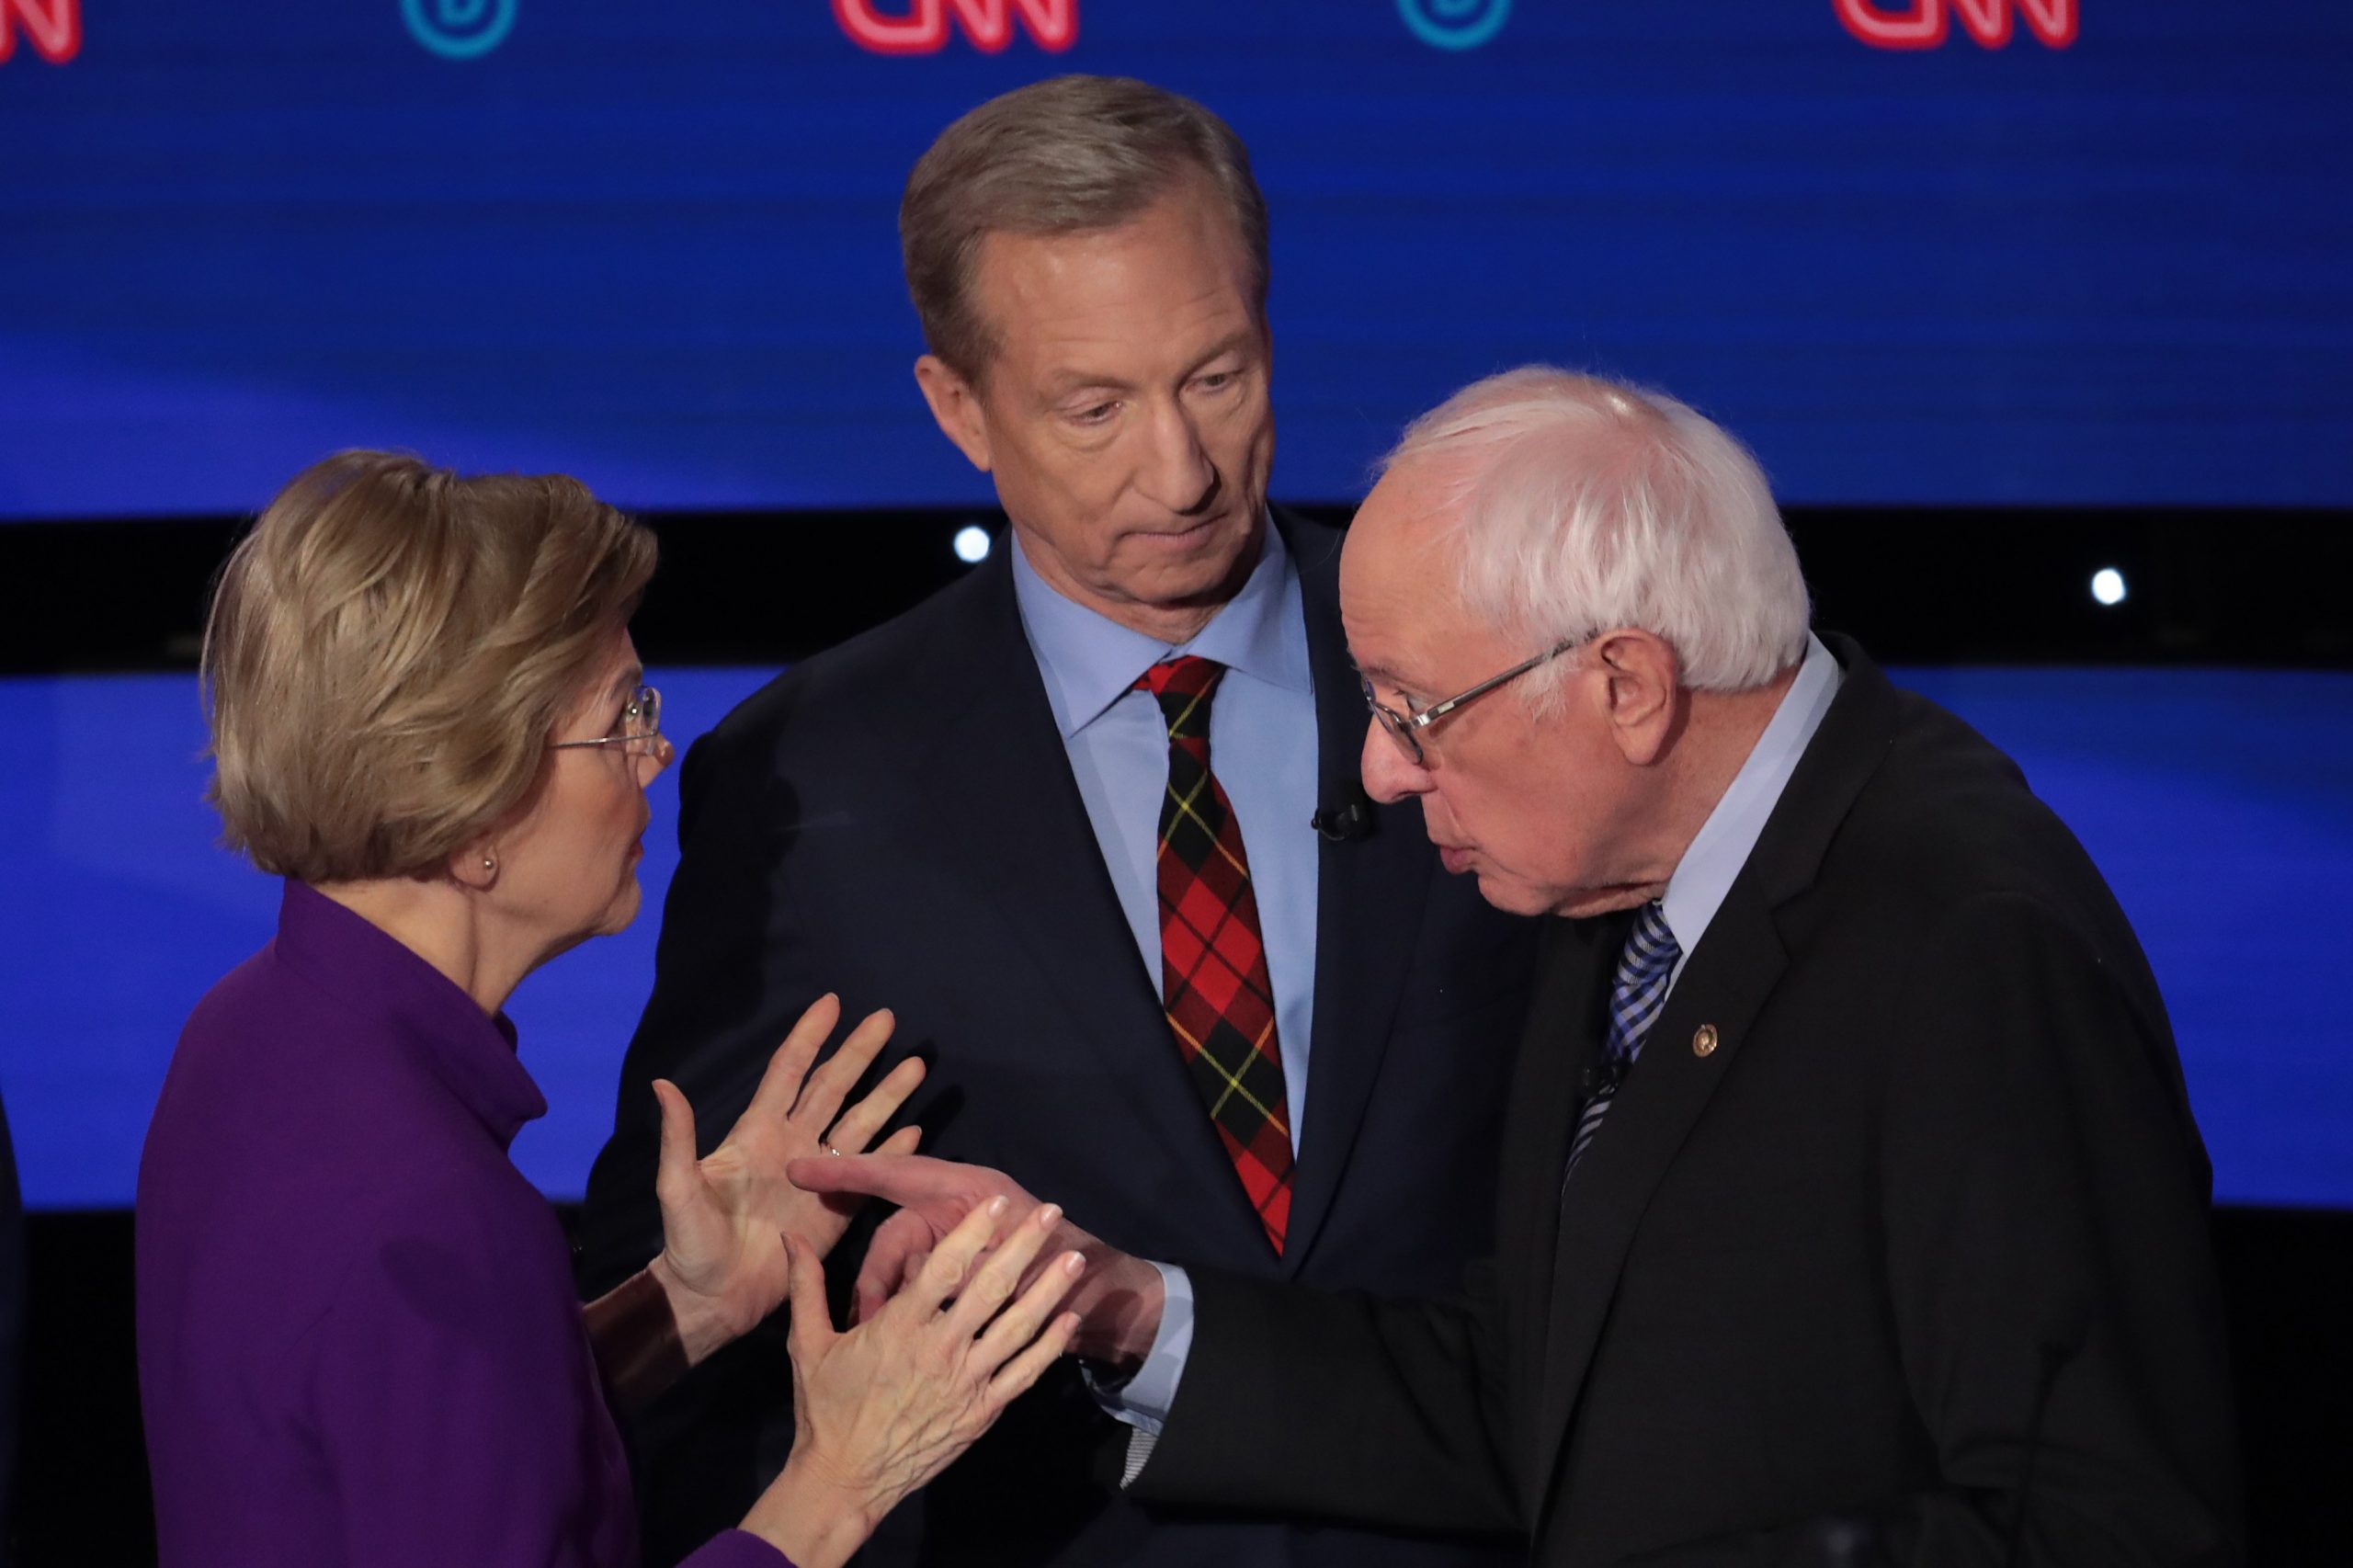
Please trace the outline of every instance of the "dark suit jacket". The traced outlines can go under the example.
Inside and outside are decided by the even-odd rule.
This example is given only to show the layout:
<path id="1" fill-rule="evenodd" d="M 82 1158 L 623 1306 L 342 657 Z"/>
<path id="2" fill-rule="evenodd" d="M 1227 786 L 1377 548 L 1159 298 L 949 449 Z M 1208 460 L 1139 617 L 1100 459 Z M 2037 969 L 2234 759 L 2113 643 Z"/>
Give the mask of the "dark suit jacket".
<path id="1" fill-rule="evenodd" d="M 851 1017 L 888 1005 L 899 1018 L 892 1051 L 922 1051 L 933 1071 L 915 1107 L 931 1153 L 1000 1168 L 1108 1240 L 1145 1256 L 1220 1266 L 1245 1277 L 1401 1291 L 1445 1290 L 1485 1249 L 1503 1096 L 1532 963 L 1537 925 L 1501 917 L 1438 872 L 1415 811 L 1376 809 L 1369 836 L 1320 845 L 1313 1067 L 1287 1253 L 1275 1259 L 1188 1076 L 1097 846 L 1017 611 L 1007 550 L 910 614 L 790 671 L 748 700 L 688 754 L 680 778 L 683 858 L 665 911 L 655 989 L 623 1068 L 617 1132 L 592 1173 L 584 1223 L 586 1286 L 602 1290 L 659 1247 L 650 1079 L 671 1076 L 695 1103 L 708 1146 L 743 1108 L 777 1040 L 810 1000 L 834 988 Z M 886 1527 L 870 1559 L 952 1562 L 1446 1564 L 1483 1557 L 1465 1546 L 1229 1521 L 1160 1526 L 1106 1483 L 1128 1430 L 1100 1415 L 1073 1372 L 1025 1399 L 983 1444 Z M 741 1515 L 790 1447 L 789 1376 L 779 1322 L 710 1362 L 637 1433 L 653 1558 L 665 1562 Z M 1302 581 L 1320 729 L 1324 801 L 1354 790 L 1366 716 L 1338 629 L 1336 531 L 1279 515 Z"/>
<path id="2" fill-rule="evenodd" d="M 1803 1544 L 1842 1519 L 1868 1528 L 1895 1562 L 1946 1564 L 2222 1563 L 2237 1557 L 2237 1494 L 2222 1332 L 2206 1231 L 2210 1179 L 2158 991 L 2131 929 L 2087 857 L 2005 757 L 1949 714 L 1893 687 L 1850 642 L 1834 639 L 1847 678 L 1729 895 L 1698 946 L 1564 1199 L 1558 1196 L 1584 1066 L 1597 1060 L 1602 1006 L 1629 917 L 1554 924 L 1514 1084 L 1499 1192 L 1498 1254 L 1459 1301 L 1416 1304 L 1317 1295 L 1201 1274 L 1193 1358 L 1138 1494 L 1436 1527 L 1515 1522 L 1539 1563 L 1862 1562 Z"/>

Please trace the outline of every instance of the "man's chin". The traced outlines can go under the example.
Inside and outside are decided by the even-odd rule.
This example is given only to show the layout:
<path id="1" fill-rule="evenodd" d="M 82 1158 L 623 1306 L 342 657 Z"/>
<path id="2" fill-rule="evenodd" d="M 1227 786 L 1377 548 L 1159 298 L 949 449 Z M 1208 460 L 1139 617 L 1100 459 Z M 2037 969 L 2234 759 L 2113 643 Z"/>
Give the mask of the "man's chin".
<path id="1" fill-rule="evenodd" d="M 1637 908 L 1662 895 L 1664 889 L 1647 886 L 1623 886 L 1595 890 L 1583 890 L 1573 892 L 1552 903 L 1548 912 L 1560 916 L 1575 919 L 1589 918 Z"/>
<path id="2" fill-rule="evenodd" d="M 1188 580 L 1179 591 L 1189 597 L 1237 590 L 1257 562 L 1262 515 L 1232 508 L 1185 525 L 1181 519 L 1171 519 L 1168 527 L 1131 535 L 1124 541 L 1124 551 L 1133 566 L 1161 575 L 1173 589 L 1178 580 Z"/>
<path id="3" fill-rule="evenodd" d="M 1523 883 L 1498 877 L 1484 869 L 1472 869 L 1480 894 L 1490 905 L 1506 914 L 1533 917 L 1555 912 L 1552 899 L 1542 891 Z"/>

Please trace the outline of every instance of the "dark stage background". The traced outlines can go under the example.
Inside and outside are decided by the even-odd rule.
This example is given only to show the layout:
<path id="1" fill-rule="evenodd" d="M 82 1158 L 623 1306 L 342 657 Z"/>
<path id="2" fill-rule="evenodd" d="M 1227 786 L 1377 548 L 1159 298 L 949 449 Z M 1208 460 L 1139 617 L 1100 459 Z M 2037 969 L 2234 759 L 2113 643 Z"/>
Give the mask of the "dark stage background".
<path id="1" fill-rule="evenodd" d="M 921 347 L 900 287 L 892 218 L 906 167 L 947 119 L 994 92 L 1060 70 L 1132 72 L 1205 98 L 1249 140 L 1274 212 L 1279 495 L 1340 516 L 1403 420 L 1475 375 L 1539 358 L 1667 386 L 1754 443 L 1785 498 L 1825 625 L 1844 630 L 2017 756 L 2116 884 L 2165 984 L 2215 1174 L 2258 1562 L 2353 1561 L 2353 1071 L 2338 994 L 2353 954 L 2353 9 L 2329 0 L 708 0 L 688 12 L 616 0 L 0 1 L 0 689 L 13 760 L 0 774 L 11 886 L 0 914 L 0 1072 L 29 1205 L 32 1320 L 17 1561 L 104 1565 L 152 1558 L 131 1352 L 129 1199 L 145 1119 L 186 1008 L 269 931 L 276 889 L 211 847 L 192 667 L 206 585 L 242 520 L 299 467 L 340 446 L 404 446 L 457 467 L 571 471 L 657 525 L 666 561 L 638 631 L 684 740 L 780 665 L 873 623 L 956 576 L 960 530 L 1001 531 L 985 486 L 931 430 L 906 369 Z M 577 1196 L 651 967 L 653 917 L 528 984 L 515 1009 L 554 1112 L 517 1144 L 521 1165 L 557 1200 Z M 643 869 L 653 910 L 671 869 L 665 782 Z"/>

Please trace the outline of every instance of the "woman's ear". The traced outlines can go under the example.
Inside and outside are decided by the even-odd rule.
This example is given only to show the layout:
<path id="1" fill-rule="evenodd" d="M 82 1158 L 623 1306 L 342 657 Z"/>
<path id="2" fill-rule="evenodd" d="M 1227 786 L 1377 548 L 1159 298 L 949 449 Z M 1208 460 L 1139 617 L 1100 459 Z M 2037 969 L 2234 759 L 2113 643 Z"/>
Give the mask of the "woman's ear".
<path id="1" fill-rule="evenodd" d="M 486 841 L 463 846 L 451 854 L 446 864 L 450 880 L 461 887 L 475 892 L 486 892 L 495 885 L 499 870 L 499 858 L 496 846 Z"/>

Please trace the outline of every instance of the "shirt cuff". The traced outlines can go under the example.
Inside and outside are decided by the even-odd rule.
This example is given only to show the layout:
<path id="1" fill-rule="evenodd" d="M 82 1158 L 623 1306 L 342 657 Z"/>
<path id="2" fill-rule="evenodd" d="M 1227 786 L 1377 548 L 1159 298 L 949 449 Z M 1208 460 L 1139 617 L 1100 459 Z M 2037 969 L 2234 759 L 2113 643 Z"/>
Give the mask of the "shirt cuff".
<path id="1" fill-rule="evenodd" d="M 1175 1400 L 1193 1339 L 1194 1301 L 1188 1275 L 1181 1267 L 1153 1263 L 1163 1283 L 1163 1308 L 1153 1344 L 1138 1370 L 1121 1383 L 1089 1378 L 1097 1404 L 1115 1418 L 1137 1429 L 1137 1437 L 1157 1437 Z"/>

